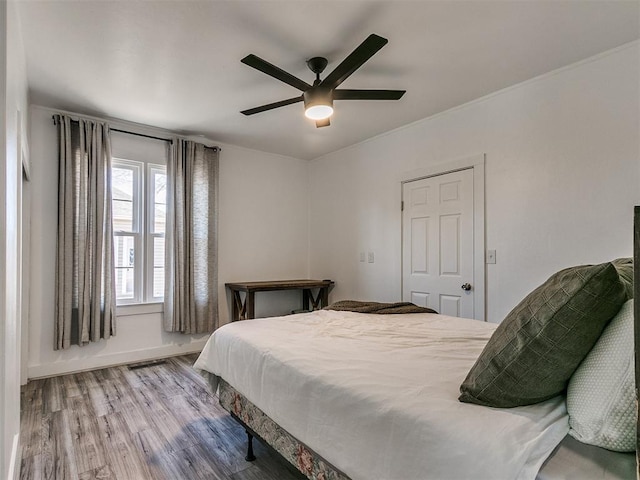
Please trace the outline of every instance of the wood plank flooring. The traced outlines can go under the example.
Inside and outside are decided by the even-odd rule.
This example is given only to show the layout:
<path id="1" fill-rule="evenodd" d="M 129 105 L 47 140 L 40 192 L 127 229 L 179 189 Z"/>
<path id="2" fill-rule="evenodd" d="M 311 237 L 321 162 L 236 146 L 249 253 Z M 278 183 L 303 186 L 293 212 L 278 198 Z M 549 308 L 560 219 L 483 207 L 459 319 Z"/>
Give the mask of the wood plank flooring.
<path id="1" fill-rule="evenodd" d="M 21 391 L 21 423 L 22 457 L 20 478 L 26 480 L 148 480 L 299 480 L 305 478 L 284 460 L 255 440 L 253 445 L 258 460 L 250 463 L 244 460 L 246 449 L 246 432 L 221 407 L 203 378 L 191 368 L 197 355 L 168 358 L 164 364 L 135 369 L 124 366 L 31 381 Z"/>

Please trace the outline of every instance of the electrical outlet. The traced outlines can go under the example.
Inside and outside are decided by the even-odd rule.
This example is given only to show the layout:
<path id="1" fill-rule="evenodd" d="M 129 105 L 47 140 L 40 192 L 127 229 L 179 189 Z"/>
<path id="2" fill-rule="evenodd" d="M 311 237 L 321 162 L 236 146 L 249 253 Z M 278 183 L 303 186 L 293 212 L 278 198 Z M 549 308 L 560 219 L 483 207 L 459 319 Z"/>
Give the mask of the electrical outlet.
<path id="1" fill-rule="evenodd" d="M 369 253 L 368 251 L 368 263 L 374 263 L 375 259 L 374 256 L 374 252 L 370 251 Z"/>
<path id="2" fill-rule="evenodd" d="M 359 261 L 361 262 L 365 262 L 365 252 L 360 252 L 359 255 Z"/>
<path id="3" fill-rule="evenodd" d="M 487 264 L 496 264 L 496 250 L 487 250 L 487 254 L 486 261 Z"/>

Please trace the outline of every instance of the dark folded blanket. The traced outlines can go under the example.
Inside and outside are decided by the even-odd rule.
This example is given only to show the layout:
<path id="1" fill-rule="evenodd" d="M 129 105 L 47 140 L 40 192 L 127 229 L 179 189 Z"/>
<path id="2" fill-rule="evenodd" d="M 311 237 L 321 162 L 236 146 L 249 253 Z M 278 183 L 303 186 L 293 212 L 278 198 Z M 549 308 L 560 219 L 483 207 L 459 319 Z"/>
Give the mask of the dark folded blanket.
<path id="1" fill-rule="evenodd" d="M 421 307 L 409 302 L 388 303 L 356 301 L 352 300 L 344 300 L 332 304 L 324 308 L 325 310 L 350 311 L 359 313 L 382 314 L 396 314 L 419 313 L 437 313 L 436 311 L 425 307 Z"/>

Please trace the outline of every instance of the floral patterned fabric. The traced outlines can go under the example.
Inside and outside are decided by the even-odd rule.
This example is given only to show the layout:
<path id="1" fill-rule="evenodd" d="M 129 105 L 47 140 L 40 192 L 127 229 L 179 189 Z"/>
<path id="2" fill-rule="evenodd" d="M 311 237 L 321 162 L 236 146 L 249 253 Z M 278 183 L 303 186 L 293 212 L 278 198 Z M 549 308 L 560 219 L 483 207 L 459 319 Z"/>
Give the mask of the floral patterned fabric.
<path id="1" fill-rule="evenodd" d="M 221 378 L 219 384 L 219 401 L 221 406 L 237 417 L 247 426 L 251 429 L 310 480 L 350 480 L 347 476 L 337 470 L 318 455 L 283 429 Z"/>

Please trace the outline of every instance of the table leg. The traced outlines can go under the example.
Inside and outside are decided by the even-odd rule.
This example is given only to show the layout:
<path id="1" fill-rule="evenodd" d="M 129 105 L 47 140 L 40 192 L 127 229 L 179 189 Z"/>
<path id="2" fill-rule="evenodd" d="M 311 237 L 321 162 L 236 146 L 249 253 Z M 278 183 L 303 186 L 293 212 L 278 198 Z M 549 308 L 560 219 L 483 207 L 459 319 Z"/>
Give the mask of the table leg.
<path id="1" fill-rule="evenodd" d="M 245 300 L 246 304 L 246 308 L 245 319 L 254 319 L 255 317 L 255 292 L 249 290 L 246 294 L 246 298 Z"/>
<path id="2" fill-rule="evenodd" d="M 311 311 L 317 310 L 328 306 L 328 287 L 319 287 L 317 295 L 314 296 L 313 292 L 309 289 L 304 289 L 304 295 L 303 299 L 304 307 L 307 311 L 311 305 Z"/>
<path id="3" fill-rule="evenodd" d="M 309 311 L 309 301 L 310 295 L 311 293 L 309 289 L 303 289 L 303 303 L 302 307 L 304 311 Z"/>
<path id="4" fill-rule="evenodd" d="M 240 292 L 236 290 L 232 290 L 232 321 L 237 321 L 241 319 L 242 301 L 240 296 Z"/>
<path id="5" fill-rule="evenodd" d="M 321 293 L 320 291 L 321 299 L 321 308 L 327 307 L 329 304 L 328 299 L 329 291 L 329 287 L 327 286 L 325 287 L 321 287 Z"/>

